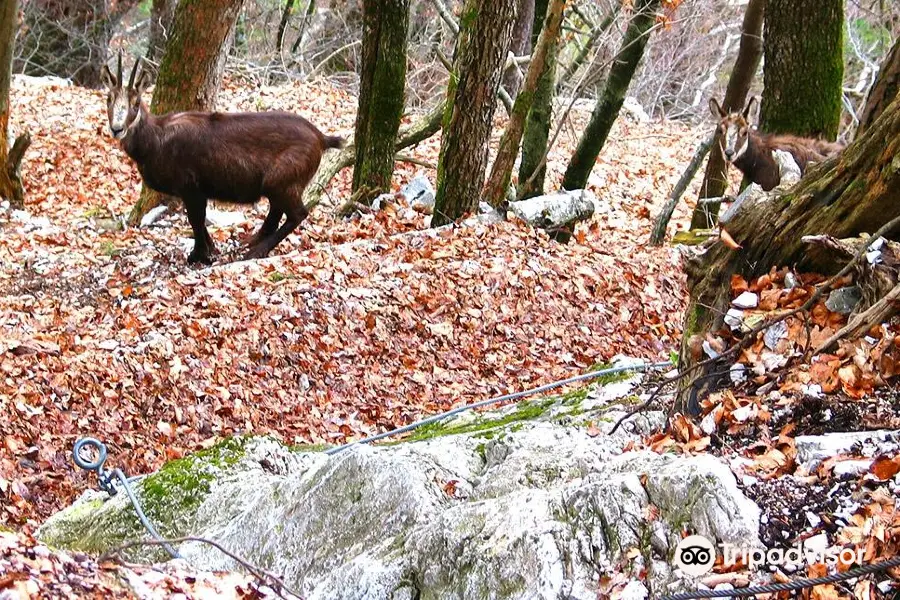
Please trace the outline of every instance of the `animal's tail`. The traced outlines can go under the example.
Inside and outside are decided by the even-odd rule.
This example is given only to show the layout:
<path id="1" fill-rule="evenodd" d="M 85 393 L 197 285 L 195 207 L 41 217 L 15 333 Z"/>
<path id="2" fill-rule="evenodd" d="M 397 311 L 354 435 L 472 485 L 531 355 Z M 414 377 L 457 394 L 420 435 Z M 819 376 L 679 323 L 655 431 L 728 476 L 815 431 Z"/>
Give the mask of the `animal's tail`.
<path id="1" fill-rule="evenodd" d="M 346 143 L 345 139 L 338 136 L 324 136 L 324 145 L 326 149 L 343 149 Z"/>

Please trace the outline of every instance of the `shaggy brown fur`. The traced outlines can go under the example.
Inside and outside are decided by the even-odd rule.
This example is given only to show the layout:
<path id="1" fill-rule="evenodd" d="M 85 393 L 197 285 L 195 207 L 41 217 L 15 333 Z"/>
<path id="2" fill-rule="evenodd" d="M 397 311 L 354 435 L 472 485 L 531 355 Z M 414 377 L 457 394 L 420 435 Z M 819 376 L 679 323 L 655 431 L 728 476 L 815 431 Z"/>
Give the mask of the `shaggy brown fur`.
<path id="1" fill-rule="evenodd" d="M 844 145 L 819 139 L 807 138 L 790 135 L 776 135 L 759 133 L 750 128 L 748 120 L 755 97 L 751 97 L 743 113 L 726 113 L 714 98 L 710 100 L 710 110 L 719 121 L 718 126 L 723 153 L 726 159 L 743 172 L 749 180 L 761 186 L 767 192 L 780 184 L 780 172 L 773 155 L 774 149 L 790 152 L 800 169 L 802 175 L 810 164 L 821 162 L 841 151 Z"/>
<path id="2" fill-rule="evenodd" d="M 179 197 L 183 200 L 194 235 L 195 245 L 187 261 L 211 263 L 215 248 L 204 223 L 208 199 L 250 204 L 265 196 L 270 202 L 269 213 L 261 227 L 251 240 L 245 258 L 264 257 L 308 216 L 303 201 L 303 193 L 319 166 L 322 155 L 326 149 L 343 147 L 343 139 L 324 135 L 304 118 L 285 112 L 243 113 L 189 112 L 152 116 L 141 101 L 141 94 L 147 84 L 146 73 L 142 73 L 135 87 L 134 80 L 139 63 L 135 65 L 127 90 L 121 87 L 121 62 L 117 79 L 106 69 L 109 89 L 109 115 L 111 131 L 120 139 L 123 149 L 136 163 L 145 183 L 155 191 Z M 282 217 L 287 218 L 279 228 Z"/>

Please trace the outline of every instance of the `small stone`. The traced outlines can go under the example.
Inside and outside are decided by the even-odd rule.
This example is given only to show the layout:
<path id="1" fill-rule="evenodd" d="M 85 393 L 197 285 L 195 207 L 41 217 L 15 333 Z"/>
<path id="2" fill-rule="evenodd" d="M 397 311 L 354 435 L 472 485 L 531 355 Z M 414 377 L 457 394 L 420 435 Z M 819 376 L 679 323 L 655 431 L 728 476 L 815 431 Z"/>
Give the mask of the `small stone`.
<path id="1" fill-rule="evenodd" d="M 765 330 L 764 335 L 764 342 L 767 348 L 774 351 L 780 341 L 787 337 L 788 331 L 785 321 L 780 321 Z"/>
<path id="2" fill-rule="evenodd" d="M 855 286 L 849 286 L 832 291 L 825 303 L 826 306 L 830 311 L 841 314 L 850 314 L 860 301 L 862 297 L 859 287 Z"/>
<path id="3" fill-rule="evenodd" d="M 140 227 L 148 227 L 152 225 L 162 217 L 167 211 L 169 207 L 162 205 L 153 208 L 143 216 L 140 222 Z"/>
<path id="4" fill-rule="evenodd" d="M 785 276 L 784 281 L 784 289 L 792 289 L 796 287 L 799 283 L 797 277 L 792 272 L 788 272 Z"/>
<path id="5" fill-rule="evenodd" d="M 738 330 L 743 322 L 744 311 L 736 308 L 731 308 L 726 313 L 724 317 L 724 322 L 733 330 Z"/>
<path id="6" fill-rule="evenodd" d="M 433 208 L 435 204 L 435 191 L 426 175 L 420 171 L 409 183 L 401 188 L 400 193 L 411 207 L 422 207 Z"/>
<path id="7" fill-rule="evenodd" d="M 245 222 L 246 218 L 242 211 L 235 210 L 222 210 L 207 208 L 206 221 L 209 226 L 220 228 L 230 227 Z"/>
<path id="8" fill-rule="evenodd" d="M 814 528 L 818 527 L 821 522 L 820 517 L 808 511 L 807 510 L 806 516 L 808 523 Z"/>
<path id="9" fill-rule="evenodd" d="M 756 308 L 759 302 L 759 298 L 757 294 L 747 291 L 745 291 L 732 301 L 732 305 L 738 308 L 747 309 Z"/>

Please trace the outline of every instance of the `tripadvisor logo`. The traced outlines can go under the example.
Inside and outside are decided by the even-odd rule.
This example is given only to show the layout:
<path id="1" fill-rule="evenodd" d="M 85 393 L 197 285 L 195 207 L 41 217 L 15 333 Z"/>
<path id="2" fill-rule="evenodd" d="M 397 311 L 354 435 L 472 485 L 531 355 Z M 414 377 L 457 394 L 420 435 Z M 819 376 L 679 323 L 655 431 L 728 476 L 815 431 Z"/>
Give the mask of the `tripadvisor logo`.
<path id="1" fill-rule="evenodd" d="M 844 566 L 859 565 L 863 563 L 863 549 L 815 548 L 808 546 L 791 547 L 785 550 L 777 548 L 772 549 L 738 546 L 726 543 L 722 545 L 724 566 L 732 566 L 740 562 L 752 571 L 761 566 L 770 565 L 774 566 L 793 565 L 798 567 L 804 564 L 824 563 L 830 565 L 840 564 Z M 673 564 L 685 574 L 692 577 L 700 577 L 710 572 L 716 561 L 716 547 L 711 541 L 701 535 L 691 535 L 681 540 L 675 551 Z"/>

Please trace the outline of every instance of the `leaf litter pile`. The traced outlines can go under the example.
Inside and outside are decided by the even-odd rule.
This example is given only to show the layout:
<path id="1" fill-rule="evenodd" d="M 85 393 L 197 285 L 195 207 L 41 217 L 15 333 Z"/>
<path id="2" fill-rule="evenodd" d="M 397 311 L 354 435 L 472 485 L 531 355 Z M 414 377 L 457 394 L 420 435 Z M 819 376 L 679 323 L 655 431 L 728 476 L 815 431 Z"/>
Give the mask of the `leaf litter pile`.
<path id="1" fill-rule="evenodd" d="M 659 361 L 677 349 L 686 297 L 677 256 L 670 248 L 650 249 L 645 245 L 654 216 L 705 132 L 673 123 L 639 123 L 620 118 L 589 182 L 603 209 L 564 246 L 519 223 L 471 224 L 432 231 L 426 217 L 398 201 L 379 212 L 338 220 L 332 208 L 349 195 L 349 169 L 333 180 L 322 206 L 266 260 L 238 263 L 239 242 L 259 226 L 266 209 L 210 206 L 211 233 L 223 255 L 210 270 L 186 266 L 191 231 L 179 207 L 145 229 L 121 226 L 140 189 L 137 171 L 107 134 L 101 93 L 76 88 L 18 85 L 14 89 L 13 127 L 30 130 L 35 141 L 23 167 L 29 193 L 25 213 L 0 213 L 0 522 L 30 528 L 96 482 L 71 464 L 70 451 L 77 438 L 92 435 L 109 444 L 111 465 L 137 475 L 235 433 L 270 433 L 291 444 L 335 444 L 394 428 L 454 406 L 572 376 L 622 353 Z M 731 373 L 734 386 L 707 399 L 699 426 L 679 417 L 670 429 L 644 441 L 658 452 L 714 452 L 727 457 L 746 493 L 760 505 L 766 518 L 761 537 L 769 543 L 825 535 L 825 544 L 860 547 L 869 561 L 896 553 L 900 540 L 900 515 L 892 499 L 900 490 L 898 448 L 890 439 L 857 444 L 818 464 L 798 460 L 796 436 L 838 430 L 899 428 L 897 398 L 888 391 L 900 361 L 898 330 L 887 327 L 811 360 L 804 354 L 847 322 L 820 303 L 808 318 L 789 319 L 745 349 Z M 229 82 L 219 101 L 223 110 L 285 109 L 299 111 L 331 135 L 352 132 L 355 99 L 324 84 L 251 89 Z M 720 352 L 765 315 L 802 304 L 822 278 L 804 275 L 795 286 L 786 285 L 784 270 L 752 282 L 732 281 L 734 295 L 756 294 L 756 305 L 742 308 L 736 326 L 704 341 L 703 352 Z M 0 536 L 0 559 L 38 561 L 21 568 L 45 574 L 61 567 L 95 588 L 95 597 L 114 597 L 91 561 L 76 564 L 45 550 L 24 532 Z M 558 183 L 587 113 L 575 113 L 549 158 L 548 188 Z M 136 576 L 164 594 L 195 585 L 194 575 L 145 571 Z M 424 164 L 437 162 L 437 136 L 407 153 Z M 398 162 L 395 191 L 423 168 Z M 739 585 L 747 578 L 737 565 L 712 576 Z M 817 588 L 813 598 L 855 597 L 832 586 Z M 679 229 L 690 219 L 689 207 L 679 205 L 672 223 Z M 0 585 L 50 585 L 42 575 Z M 610 598 L 625 583 L 609 580 Z M 493 148 L 502 130 L 502 116 L 494 130 Z M 245 579 L 227 589 L 246 590 Z"/>

